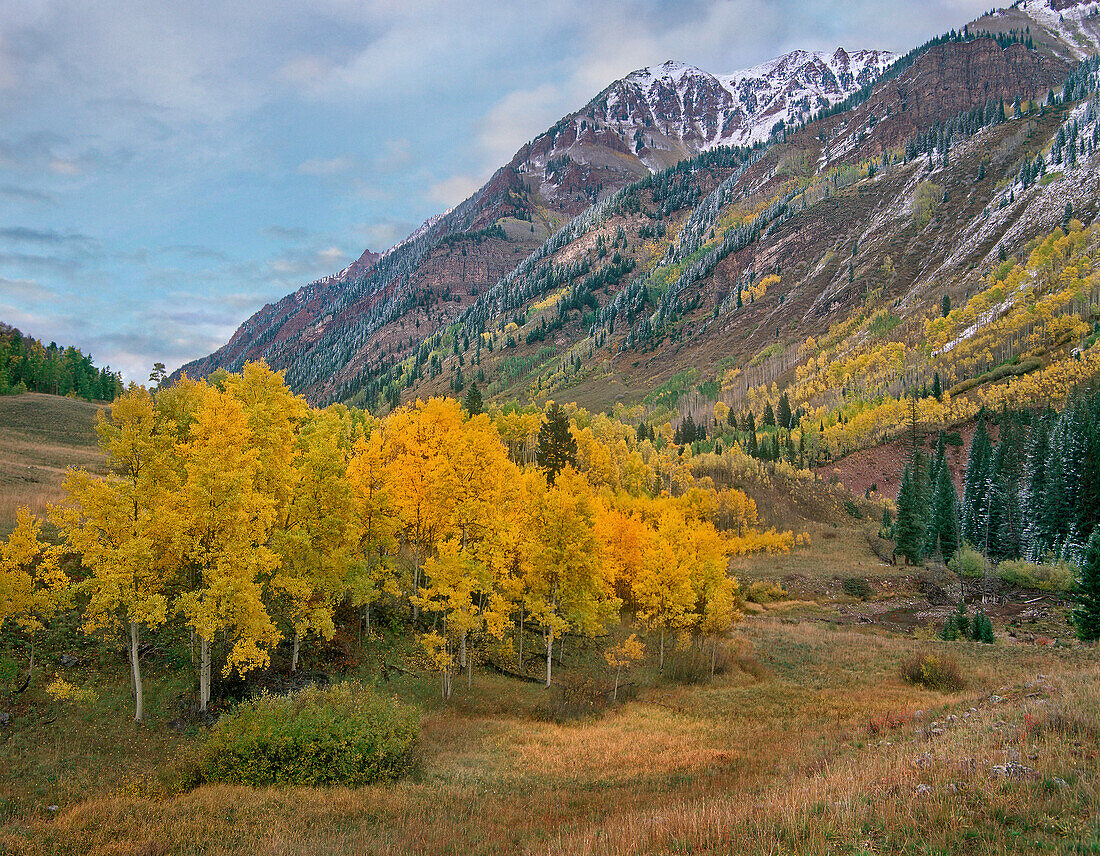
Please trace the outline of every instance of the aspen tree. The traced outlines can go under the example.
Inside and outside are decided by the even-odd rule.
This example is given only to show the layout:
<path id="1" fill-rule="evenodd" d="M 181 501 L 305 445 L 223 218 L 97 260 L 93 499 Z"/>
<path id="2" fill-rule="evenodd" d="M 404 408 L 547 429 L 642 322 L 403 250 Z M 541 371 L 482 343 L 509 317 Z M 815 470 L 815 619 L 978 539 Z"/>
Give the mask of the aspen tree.
<path id="1" fill-rule="evenodd" d="M 141 630 L 157 627 L 166 620 L 170 588 L 175 576 L 170 553 L 169 508 L 179 484 L 175 467 L 174 428 L 157 412 L 151 395 L 142 388 L 134 387 L 113 402 L 109 418 L 96 424 L 100 446 L 106 455 L 111 472 L 106 478 L 94 477 L 83 471 L 72 471 L 65 483 L 68 503 L 54 509 L 53 518 L 67 547 L 80 555 L 83 568 L 90 574 L 79 586 L 89 597 L 83 626 L 87 633 L 112 634 L 122 627 L 127 628 L 136 722 L 144 719 L 144 694 L 139 652 Z"/>
<path id="2" fill-rule="evenodd" d="M 68 592 L 69 580 L 58 565 L 55 553 L 39 540 L 41 523 L 25 507 L 18 510 L 16 526 L 5 543 L 0 544 L 0 628 L 9 621 L 29 636 L 30 644 L 28 672 L 24 687 L 29 682 L 33 674 L 35 654 L 35 637 L 55 612 Z"/>
<path id="3" fill-rule="evenodd" d="M 589 634 L 595 634 L 611 620 L 621 603 L 611 592 L 611 584 L 602 561 L 600 545 L 593 530 L 589 486 L 569 465 L 558 473 L 554 485 L 547 484 L 541 473 L 528 473 L 529 509 L 529 530 L 531 537 L 531 552 L 525 599 L 528 612 L 542 629 L 546 645 L 546 687 L 551 685 L 554 641 L 569 630 L 576 629 Z"/>
<path id="4" fill-rule="evenodd" d="M 333 614 L 336 602 L 344 595 L 353 551 L 357 546 L 353 524 L 353 502 L 344 451 L 340 448 L 341 422 L 335 415 L 322 412 L 316 414 L 303 425 L 297 440 L 298 453 L 295 459 L 291 482 L 293 487 L 282 517 L 273 531 L 272 546 L 281 562 L 271 581 L 271 589 L 278 594 L 294 632 L 290 671 L 296 672 L 302 636 L 313 631 L 330 640 L 334 634 Z"/>
<path id="5" fill-rule="evenodd" d="M 402 526 L 392 494 L 391 478 L 382 441 L 382 429 L 375 425 L 367 435 L 356 440 L 347 468 L 347 477 L 354 505 L 355 531 L 357 540 L 356 557 L 349 567 L 347 581 L 348 592 L 354 605 L 363 608 L 364 623 L 368 634 L 370 627 L 370 607 L 386 590 L 395 596 L 400 593 L 394 578 L 393 558 L 397 547 L 397 533 Z"/>
<path id="6" fill-rule="evenodd" d="M 685 540 L 686 520 L 674 510 L 670 509 L 661 516 L 655 540 L 646 552 L 643 564 L 633 586 L 633 596 L 639 608 L 639 619 L 652 630 L 660 632 L 659 667 L 663 672 L 666 637 L 668 631 L 688 626 L 692 620 L 691 611 L 695 602 L 695 592 L 692 587 L 689 550 Z"/>
<path id="7" fill-rule="evenodd" d="M 413 548 L 414 564 L 409 594 L 415 596 L 422 584 L 421 575 L 422 562 L 432 555 L 435 544 L 447 533 L 455 498 L 455 480 L 447 455 L 450 434 L 458 429 L 462 421 L 461 411 L 454 400 L 433 398 L 426 402 L 419 401 L 413 406 L 396 411 L 387 421 L 385 428 L 385 445 L 390 462 L 394 500 L 401 516 L 406 542 Z M 414 604 L 414 620 L 419 616 L 419 607 Z"/>
<path id="8" fill-rule="evenodd" d="M 241 674 L 269 662 L 268 650 L 280 636 L 262 600 L 262 577 L 277 569 L 278 557 L 267 545 L 276 504 L 256 488 L 260 472 L 259 453 L 252 445 L 247 415 L 242 405 L 229 394 L 208 386 L 181 451 L 185 478 L 178 495 L 174 523 L 176 546 L 185 574 L 185 588 L 174 604 L 200 640 L 199 710 L 207 711 L 211 695 L 212 645 L 217 633 L 223 633 L 232 644 L 223 672 L 228 675 L 234 668 Z"/>

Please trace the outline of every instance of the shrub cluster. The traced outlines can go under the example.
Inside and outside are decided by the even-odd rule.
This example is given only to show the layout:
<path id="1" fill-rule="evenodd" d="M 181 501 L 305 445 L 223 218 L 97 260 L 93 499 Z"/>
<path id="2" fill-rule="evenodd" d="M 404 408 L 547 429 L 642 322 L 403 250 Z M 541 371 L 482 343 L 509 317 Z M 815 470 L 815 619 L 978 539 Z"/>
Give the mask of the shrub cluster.
<path id="1" fill-rule="evenodd" d="M 903 679 L 912 684 L 947 693 L 960 691 L 965 685 L 957 661 L 952 657 L 941 654 L 922 653 L 911 657 L 902 663 L 901 672 Z"/>
<path id="2" fill-rule="evenodd" d="M 869 582 L 866 578 L 850 577 L 844 579 L 842 583 L 843 592 L 847 595 L 862 600 L 866 600 L 870 595 L 872 590 Z"/>
<path id="3" fill-rule="evenodd" d="M 780 584 L 762 580 L 753 582 L 749 588 L 745 598 L 752 602 L 762 604 L 770 603 L 788 599 L 788 593 Z"/>
<path id="4" fill-rule="evenodd" d="M 404 775 L 413 766 L 419 731 L 419 717 L 414 708 L 355 684 L 348 683 L 322 688 L 310 687 L 288 696 L 263 696 L 243 704 L 216 725 L 202 751 L 199 764 L 201 779 L 259 786 L 278 784 L 359 786 Z"/>

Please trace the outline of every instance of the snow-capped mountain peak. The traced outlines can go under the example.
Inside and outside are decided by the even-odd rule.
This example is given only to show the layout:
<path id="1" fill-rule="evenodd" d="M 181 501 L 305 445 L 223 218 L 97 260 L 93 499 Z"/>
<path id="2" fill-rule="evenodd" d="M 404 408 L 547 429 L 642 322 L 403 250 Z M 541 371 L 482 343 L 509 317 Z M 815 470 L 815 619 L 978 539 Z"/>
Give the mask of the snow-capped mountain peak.
<path id="1" fill-rule="evenodd" d="M 634 141 L 636 149 L 686 148 L 694 152 L 722 145 L 748 145 L 767 139 L 778 121 L 797 122 L 809 118 L 817 109 L 835 104 L 878 77 L 894 58 L 889 52 L 838 48 L 832 53 L 797 50 L 742 71 L 717 75 L 675 60 L 635 71 L 606 89 L 589 106 L 590 115 L 601 125 L 612 126 Z"/>

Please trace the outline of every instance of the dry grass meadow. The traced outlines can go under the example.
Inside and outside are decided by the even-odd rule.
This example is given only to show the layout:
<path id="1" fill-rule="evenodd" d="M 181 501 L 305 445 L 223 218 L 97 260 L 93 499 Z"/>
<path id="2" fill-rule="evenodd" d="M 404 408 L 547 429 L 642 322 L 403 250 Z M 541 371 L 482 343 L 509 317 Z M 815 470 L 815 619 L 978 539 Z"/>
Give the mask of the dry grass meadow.
<path id="1" fill-rule="evenodd" d="M 255 789 L 217 785 L 185 790 L 173 785 L 173 769 L 202 735 L 194 727 L 177 733 L 166 726 L 179 683 L 154 681 L 151 722 L 141 728 L 127 721 L 128 687 L 113 683 L 86 709 L 57 705 L 19 712 L 27 724 L 4 731 L 0 780 L 0 852 L 26 854 L 413 854 L 924 853 L 1095 852 L 1100 845 L 1100 657 L 1095 649 L 919 642 L 880 630 L 845 628 L 824 620 L 761 616 L 744 622 L 736 665 L 709 685 L 681 686 L 653 679 L 632 701 L 592 717 L 557 725 L 536 716 L 542 688 L 487 673 L 475 673 L 472 690 L 461 685 L 449 706 L 434 701 L 434 680 L 401 676 L 385 687 L 426 706 L 420 762 L 414 777 L 396 784 L 358 789 Z M 967 686 L 947 695 L 910 685 L 900 678 L 900 663 L 917 649 L 955 656 Z"/>
<path id="2" fill-rule="evenodd" d="M 27 506 L 35 515 L 44 516 L 48 505 L 61 499 L 61 485 L 68 467 L 77 465 L 94 471 L 102 465 L 102 458 L 97 446 L 94 428 L 95 416 L 102 406 L 80 400 L 27 392 L 20 396 L 0 396 L 0 537 L 6 537 L 14 527 L 18 507 Z"/>

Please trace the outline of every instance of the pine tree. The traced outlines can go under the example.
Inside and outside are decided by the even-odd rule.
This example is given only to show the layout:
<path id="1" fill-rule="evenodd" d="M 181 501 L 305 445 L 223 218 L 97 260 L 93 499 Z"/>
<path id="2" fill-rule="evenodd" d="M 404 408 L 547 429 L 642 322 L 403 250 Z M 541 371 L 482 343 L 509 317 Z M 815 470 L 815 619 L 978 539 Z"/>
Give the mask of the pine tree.
<path id="1" fill-rule="evenodd" d="M 913 466 L 906 466 L 903 472 L 897 500 L 897 522 L 894 528 L 896 540 L 896 554 L 905 556 L 907 565 L 920 561 L 922 554 L 921 550 L 924 537 L 924 528 Z"/>
<path id="2" fill-rule="evenodd" d="M 476 383 L 472 383 L 465 397 L 463 405 L 468 415 L 472 417 L 478 415 L 483 412 L 483 399 Z"/>
<path id="3" fill-rule="evenodd" d="M 958 500 L 949 467 L 944 463 L 939 470 L 933 501 L 932 544 L 932 551 L 938 549 L 946 563 L 958 550 Z"/>
<path id="4" fill-rule="evenodd" d="M 980 420 L 971 442 L 966 473 L 962 514 L 962 527 L 965 540 L 973 544 L 984 544 L 988 492 L 987 477 L 992 450 L 984 422 Z"/>
<path id="5" fill-rule="evenodd" d="M 966 638 L 970 633 L 970 621 L 967 610 L 964 597 L 960 596 L 956 611 L 948 620 L 953 623 L 957 639 L 959 637 Z"/>
<path id="6" fill-rule="evenodd" d="M 792 419 L 792 414 L 787 393 L 785 391 L 780 397 L 776 414 L 779 427 L 790 430 Z"/>
<path id="7" fill-rule="evenodd" d="M 941 300 L 941 316 L 945 318 L 947 317 L 951 310 L 951 301 L 948 294 L 944 293 Z"/>
<path id="8" fill-rule="evenodd" d="M 566 465 L 576 465 L 577 443 L 570 431 L 569 418 L 559 404 L 552 402 L 546 413 L 538 434 L 537 464 L 545 471 L 549 483 L 553 484 L 556 477 Z"/>
<path id="9" fill-rule="evenodd" d="M 1087 544 L 1078 575 L 1077 588 L 1074 597 L 1076 604 L 1072 614 L 1078 637 L 1083 641 L 1094 642 L 1100 639 L 1100 528 L 1093 532 Z"/>
<path id="10" fill-rule="evenodd" d="M 774 427 L 776 424 L 775 415 L 770 403 L 769 401 L 766 405 L 766 407 L 762 425 L 766 426 L 770 426 Z"/>

